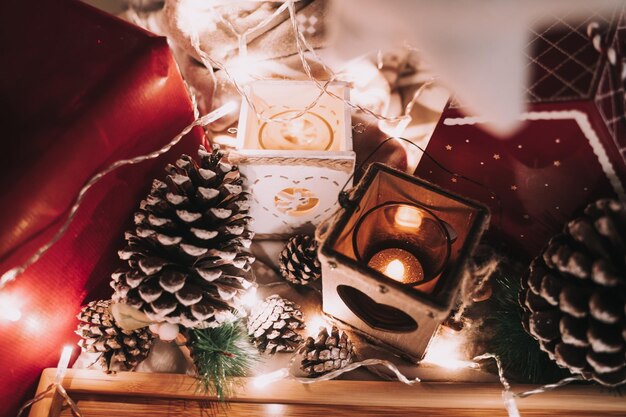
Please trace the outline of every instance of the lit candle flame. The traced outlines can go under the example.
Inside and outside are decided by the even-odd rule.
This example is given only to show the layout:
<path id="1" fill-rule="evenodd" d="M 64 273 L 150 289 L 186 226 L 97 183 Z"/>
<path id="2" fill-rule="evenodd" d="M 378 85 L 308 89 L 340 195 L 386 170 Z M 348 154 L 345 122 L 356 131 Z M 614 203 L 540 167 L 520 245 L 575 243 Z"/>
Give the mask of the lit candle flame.
<path id="1" fill-rule="evenodd" d="M 420 211 L 414 207 L 406 205 L 401 205 L 396 211 L 394 219 L 396 224 L 402 227 L 408 227 L 406 228 L 416 229 L 420 227 L 422 222 L 422 215 Z"/>
<path id="2" fill-rule="evenodd" d="M 383 273 L 387 276 L 397 281 L 402 282 L 404 277 L 405 271 L 405 267 L 403 263 L 399 260 L 395 259 L 388 264 L 385 269 Z"/>

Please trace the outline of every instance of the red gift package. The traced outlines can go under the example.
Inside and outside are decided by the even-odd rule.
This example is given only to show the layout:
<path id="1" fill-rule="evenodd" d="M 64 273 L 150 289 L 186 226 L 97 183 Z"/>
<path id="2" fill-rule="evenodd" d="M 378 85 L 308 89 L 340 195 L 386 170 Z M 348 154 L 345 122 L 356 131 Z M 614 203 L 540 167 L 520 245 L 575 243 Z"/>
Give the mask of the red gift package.
<path id="1" fill-rule="evenodd" d="M 622 19 L 616 24 L 620 15 L 616 13 L 611 20 L 592 18 L 574 25 L 556 19 L 545 31 L 535 31 L 529 45 L 531 81 L 528 88 L 529 108 L 521 117 L 524 122 L 523 128 L 512 137 L 505 139 L 495 138 L 481 128 L 484 119 L 464 115 L 457 103 L 448 104 L 425 151 L 453 173 L 442 170 L 431 158 L 423 157 L 416 171 L 417 175 L 461 194 L 488 204 L 492 211 L 490 242 L 495 245 L 502 243 L 523 259 L 535 256 L 548 240 L 591 201 L 604 197 L 624 197 L 626 135 L 624 109 L 624 90 L 621 79 L 621 43 L 625 38 Z M 606 57 L 613 53 L 617 58 L 611 63 Z M 466 181 L 464 176 L 482 185 Z"/>
<path id="2" fill-rule="evenodd" d="M 80 189 L 90 177 L 119 159 L 135 157 L 158 149 L 168 142 L 193 120 L 192 107 L 176 65 L 165 40 L 77 1 L 48 0 L 32 4 L 18 0 L 8 0 L 0 4 L 0 15 L 5 17 L 0 30 L 0 53 L 2 57 L 2 76 L 0 80 L 0 123 L 2 134 L 0 147 L 0 275 L 23 262 L 59 229 Z M 0 387 L 0 415 L 12 415 L 32 390 L 42 368 L 56 366 L 63 344 L 75 344 L 75 316 L 85 299 L 110 298 L 109 279 L 117 264 L 117 250 L 123 246 L 123 231 L 131 225 L 132 214 L 148 191 L 153 178 L 162 176 L 164 166 L 182 153 L 194 153 L 203 139 L 200 129 L 193 131 L 168 153 L 158 159 L 120 168 L 107 176 L 90 190 L 66 234 L 38 261 L 0 291 L 0 367 L 3 371 Z"/>

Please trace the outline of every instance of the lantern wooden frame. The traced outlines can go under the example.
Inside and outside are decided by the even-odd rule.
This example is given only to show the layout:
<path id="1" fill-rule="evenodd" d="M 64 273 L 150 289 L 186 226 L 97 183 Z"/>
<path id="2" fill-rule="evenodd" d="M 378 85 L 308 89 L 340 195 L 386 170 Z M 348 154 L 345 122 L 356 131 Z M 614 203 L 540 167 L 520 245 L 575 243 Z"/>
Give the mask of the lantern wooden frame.
<path id="1" fill-rule="evenodd" d="M 354 203 L 343 211 L 333 226 L 319 251 L 319 255 L 322 266 L 323 298 L 323 311 L 353 328 L 360 333 L 411 361 L 419 361 L 423 356 L 431 339 L 438 327 L 448 316 L 456 301 L 461 284 L 465 261 L 477 244 L 489 221 L 489 212 L 485 206 L 453 194 L 418 178 L 398 171 L 380 163 L 371 164 L 361 181 L 352 199 Z M 449 265 L 435 281 L 425 284 L 430 286 L 430 293 L 419 291 L 395 281 L 376 271 L 338 247 L 346 246 L 360 216 L 370 208 L 372 203 L 364 200 L 373 193 L 379 198 L 381 191 L 371 191 L 377 186 L 375 182 L 379 175 L 393 177 L 406 186 L 398 195 L 401 200 L 408 203 L 418 202 L 419 197 L 413 194 L 407 187 L 416 187 L 430 205 L 435 204 L 440 216 L 445 216 L 445 210 L 455 209 L 457 218 L 466 214 L 460 210 L 465 208 L 471 217 L 462 239 L 454 250 L 453 258 Z M 368 303 L 371 316 L 375 316 L 375 309 L 382 311 L 391 306 L 393 311 L 389 315 L 405 321 L 410 320 L 408 325 L 392 330 L 376 325 L 359 304 Z"/>
<path id="2" fill-rule="evenodd" d="M 507 415 L 502 402 L 502 387 L 497 383 L 443 383 L 425 382 L 410 386 L 398 382 L 378 381 L 334 380 L 305 385 L 295 381 L 281 380 L 262 388 L 255 387 L 252 378 L 242 378 L 228 404 L 219 404 L 215 397 L 204 394 L 197 389 L 197 379 L 187 375 L 126 372 L 107 374 L 97 370 L 68 370 L 62 383 L 71 398 L 76 401 L 86 417 L 145 417 L 177 415 L 201 416 L 204 412 L 217 417 L 282 416 L 378 416 L 397 417 L 411 415 L 475 417 L 484 416 L 503 417 Z M 626 412 L 626 403 L 598 386 L 566 386 L 554 391 L 516 400 L 522 415 L 538 417 L 562 417 L 623 416 Z M 61 397 L 50 392 L 39 402 L 32 406 L 29 417 L 68 417 L 73 414 L 62 402 Z M 36 393 L 41 393 L 54 381 L 56 369 L 51 368 L 43 371 Z M 527 386 L 515 386 L 516 391 L 535 388 Z"/>

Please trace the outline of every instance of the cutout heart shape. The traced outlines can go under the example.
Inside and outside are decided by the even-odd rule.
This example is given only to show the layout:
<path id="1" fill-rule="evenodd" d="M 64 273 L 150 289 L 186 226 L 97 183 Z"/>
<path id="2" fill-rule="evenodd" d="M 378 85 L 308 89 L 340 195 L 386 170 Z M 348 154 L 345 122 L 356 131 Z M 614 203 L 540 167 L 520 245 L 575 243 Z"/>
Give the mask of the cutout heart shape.
<path id="1" fill-rule="evenodd" d="M 389 305 L 379 303 L 358 289 L 345 285 L 339 285 L 337 288 L 337 293 L 349 309 L 358 317 L 371 327 L 378 330 L 402 333 L 411 332 L 417 330 L 418 326 L 414 319 L 402 311 Z"/>

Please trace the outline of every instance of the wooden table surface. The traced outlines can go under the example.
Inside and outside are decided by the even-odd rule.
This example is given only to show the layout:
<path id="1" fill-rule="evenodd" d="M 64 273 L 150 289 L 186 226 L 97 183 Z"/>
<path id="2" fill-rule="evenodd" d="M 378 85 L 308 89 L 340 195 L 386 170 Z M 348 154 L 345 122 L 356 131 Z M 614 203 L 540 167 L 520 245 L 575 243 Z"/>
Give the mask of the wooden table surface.
<path id="1" fill-rule="evenodd" d="M 195 378 L 183 375 L 121 372 L 107 375 L 100 371 L 86 370 L 69 370 L 62 383 L 72 399 L 76 401 L 85 417 L 133 416 L 137 417 L 194 416 L 238 417 L 329 416 L 462 416 L 506 416 L 499 384 L 483 383 L 421 383 L 411 386 L 395 382 L 371 381 L 330 381 L 304 385 L 294 381 L 282 380 L 263 387 L 256 386 L 250 378 L 239 378 L 241 385 L 227 403 L 216 403 L 215 398 L 198 391 Z M 626 399 L 595 386 L 579 385 L 565 387 L 543 394 L 517 400 L 522 416 L 566 416 L 571 417 L 626 416 Z M 30 417 L 47 417 L 72 416 L 71 410 L 58 400 L 58 396 L 48 395 L 44 400 L 34 405 L 30 413 Z M 37 392 L 44 391 L 54 379 L 56 369 L 45 369 Z M 514 386 L 516 392 L 532 388 L 528 386 Z"/>

